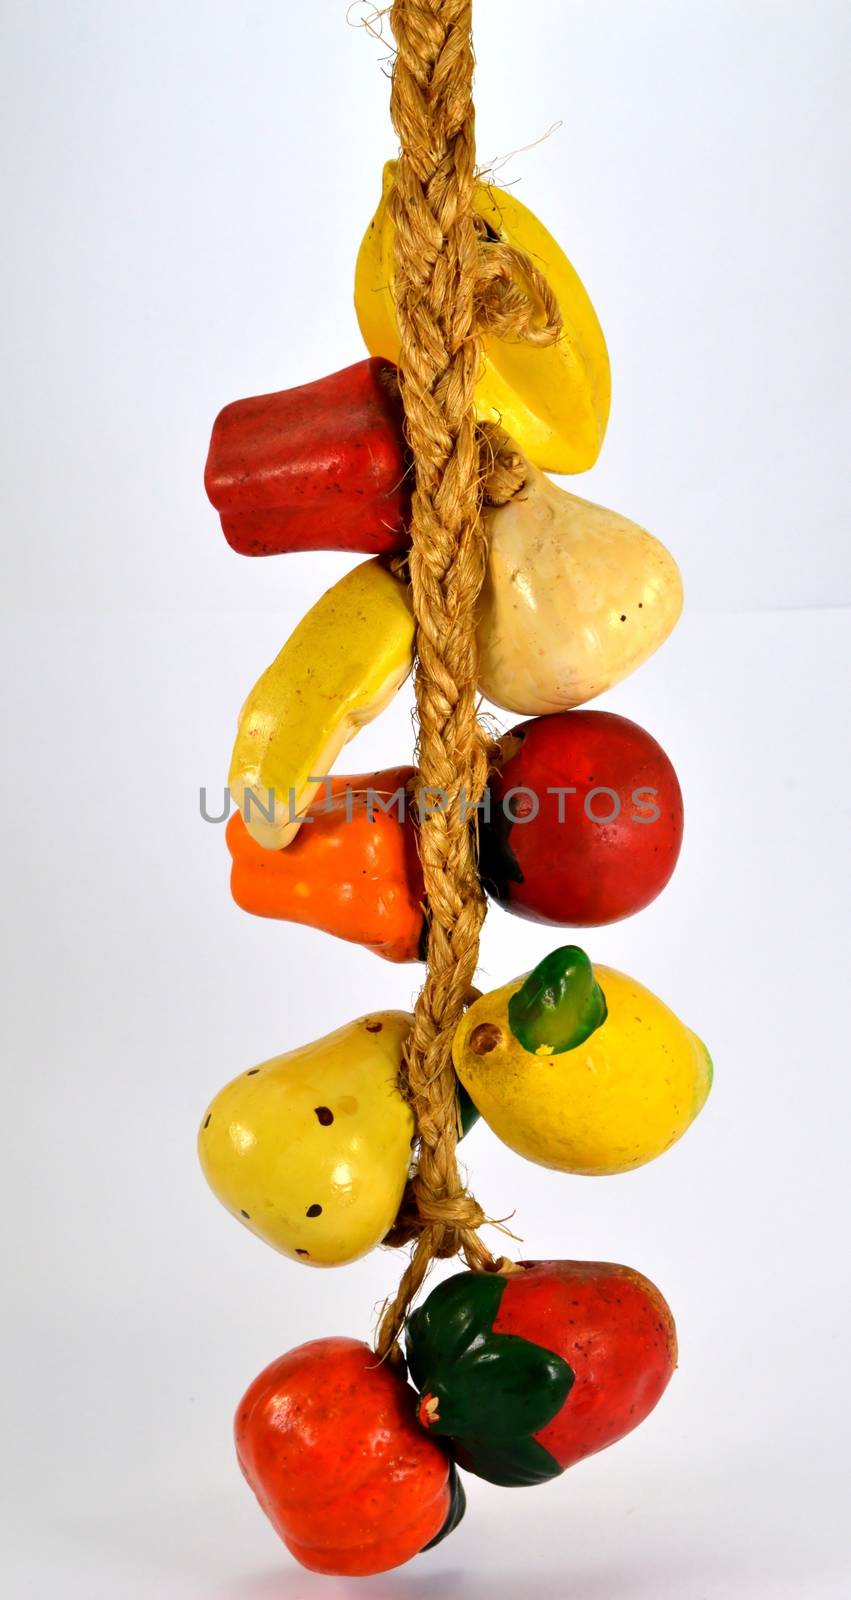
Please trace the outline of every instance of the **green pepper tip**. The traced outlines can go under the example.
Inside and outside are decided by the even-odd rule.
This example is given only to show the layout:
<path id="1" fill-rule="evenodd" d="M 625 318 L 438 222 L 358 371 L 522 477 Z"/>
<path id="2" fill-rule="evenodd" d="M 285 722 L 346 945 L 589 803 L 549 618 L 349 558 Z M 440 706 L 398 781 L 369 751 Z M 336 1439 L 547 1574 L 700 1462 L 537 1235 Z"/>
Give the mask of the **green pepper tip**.
<path id="1" fill-rule="evenodd" d="M 554 1055 L 576 1048 L 606 1021 L 607 1009 L 605 995 L 595 977 L 589 958 L 579 946 L 568 945 L 551 952 L 527 976 L 508 1003 L 508 1020 L 512 1033 L 523 1048 L 531 1054 Z"/>

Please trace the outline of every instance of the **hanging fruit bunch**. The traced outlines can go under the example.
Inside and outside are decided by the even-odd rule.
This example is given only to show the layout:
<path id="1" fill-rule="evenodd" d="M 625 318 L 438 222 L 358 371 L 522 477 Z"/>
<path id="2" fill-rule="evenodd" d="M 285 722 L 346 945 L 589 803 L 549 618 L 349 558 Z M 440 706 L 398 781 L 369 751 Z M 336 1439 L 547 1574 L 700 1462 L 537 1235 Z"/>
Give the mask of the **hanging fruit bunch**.
<path id="1" fill-rule="evenodd" d="M 349 1337 L 323 1337 L 279 1357 L 253 1382 L 236 1413 L 237 1454 L 247 1481 L 295 1558 L 317 1572 L 363 1576 L 396 1566 L 445 1537 L 465 1513 L 460 1468 L 503 1486 L 541 1483 L 630 1432 L 657 1404 L 677 1364 L 674 1319 L 659 1291 L 636 1270 L 604 1262 L 494 1260 L 476 1231 L 485 1218 L 459 1177 L 454 1147 L 479 1116 L 519 1156 L 564 1173 L 625 1173 L 663 1154 L 687 1129 L 707 1100 L 713 1069 L 702 1041 L 638 980 L 596 963 L 574 942 L 561 943 L 532 970 L 483 995 L 469 994 L 487 896 L 515 915 L 572 930 L 599 927 L 641 911 L 668 883 L 680 850 L 684 808 L 674 767 L 653 736 L 623 716 L 579 708 L 638 668 L 672 631 L 683 604 L 679 570 L 664 545 L 632 521 L 557 487 L 545 473 L 580 474 L 595 464 L 607 426 L 611 379 L 603 333 L 579 276 L 544 226 L 513 196 L 476 180 L 472 161 L 470 0 L 396 0 L 390 16 L 397 44 L 391 107 L 401 146 L 357 258 L 354 304 L 370 357 L 309 385 L 228 405 L 214 423 L 205 481 L 230 546 L 251 557 L 328 548 L 365 556 L 317 601 L 252 688 L 241 711 L 230 769 L 232 896 L 249 913 L 320 928 L 395 962 L 425 962 L 425 984 L 413 1014 L 376 1009 L 332 1033 L 246 1069 L 212 1099 L 198 1134 L 201 1165 L 213 1191 L 238 1222 L 293 1261 L 322 1269 L 352 1262 L 382 1243 L 414 1247 L 373 1349 Z M 415 665 L 420 762 L 357 775 L 333 771 L 345 745 L 389 703 Z M 478 694 L 523 719 L 492 742 L 475 720 Z M 432 1260 L 458 1255 L 466 1263 L 412 1310 Z"/>

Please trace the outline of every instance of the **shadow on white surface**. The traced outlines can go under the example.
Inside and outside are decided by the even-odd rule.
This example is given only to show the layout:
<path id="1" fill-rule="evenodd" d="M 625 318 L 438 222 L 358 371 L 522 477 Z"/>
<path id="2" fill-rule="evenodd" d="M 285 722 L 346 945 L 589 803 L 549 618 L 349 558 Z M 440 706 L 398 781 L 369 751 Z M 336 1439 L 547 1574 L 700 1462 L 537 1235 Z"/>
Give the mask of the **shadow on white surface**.
<path id="1" fill-rule="evenodd" d="M 533 1567 L 535 1558 L 531 1551 L 511 1570 L 485 1578 L 473 1570 L 449 1569 L 441 1574 L 419 1578 L 398 1571 L 373 1579 L 346 1580 L 317 1577 L 314 1581 L 306 1573 L 265 1573 L 236 1582 L 216 1591 L 216 1600 L 307 1600 L 324 1596 L 326 1600 L 407 1600 L 518 1600 L 608 1600 L 645 1600 L 652 1595 L 684 1593 L 689 1577 L 688 1571 L 646 1570 L 639 1574 L 618 1563 L 586 1575 L 581 1572 L 564 1573 L 558 1580 L 552 1572 L 536 1577 Z"/>

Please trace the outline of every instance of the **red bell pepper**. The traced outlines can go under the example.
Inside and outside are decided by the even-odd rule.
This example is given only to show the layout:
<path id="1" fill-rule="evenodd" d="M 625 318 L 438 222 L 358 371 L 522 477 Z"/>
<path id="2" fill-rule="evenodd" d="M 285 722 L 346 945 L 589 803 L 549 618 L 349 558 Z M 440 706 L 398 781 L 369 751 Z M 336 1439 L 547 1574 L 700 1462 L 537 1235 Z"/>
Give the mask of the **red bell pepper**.
<path id="1" fill-rule="evenodd" d="M 407 547 L 411 488 L 410 462 L 403 434 L 403 411 L 393 363 L 373 357 L 317 381 L 293 389 L 234 402 L 221 411 L 214 424 L 205 473 L 205 486 L 211 502 L 219 512 L 225 537 L 236 552 L 253 556 L 322 549 L 378 554 L 398 553 Z"/>

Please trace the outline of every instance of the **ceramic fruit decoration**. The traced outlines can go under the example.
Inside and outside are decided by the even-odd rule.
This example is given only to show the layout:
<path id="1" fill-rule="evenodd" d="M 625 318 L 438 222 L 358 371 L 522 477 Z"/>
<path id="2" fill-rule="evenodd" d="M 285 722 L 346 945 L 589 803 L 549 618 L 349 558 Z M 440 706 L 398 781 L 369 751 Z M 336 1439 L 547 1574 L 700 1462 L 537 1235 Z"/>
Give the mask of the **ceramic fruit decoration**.
<path id="1" fill-rule="evenodd" d="M 239 1074 L 207 1107 L 197 1139 L 201 1165 L 214 1194 L 240 1223 L 293 1262 L 318 1267 L 349 1265 L 377 1246 L 417 1240 L 413 1267 L 386 1311 L 374 1349 L 351 1338 L 319 1339 L 275 1360 L 250 1386 L 235 1419 L 238 1460 L 263 1509 L 296 1559 L 313 1571 L 349 1577 L 385 1572 L 435 1544 L 459 1524 L 465 1504 L 458 1466 L 502 1486 L 541 1483 L 627 1434 L 655 1407 L 677 1363 L 674 1318 L 658 1290 L 637 1271 L 603 1262 L 494 1260 L 469 1226 L 451 1132 L 462 1138 L 479 1117 L 516 1153 L 550 1169 L 587 1176 L 625 1173 L 661 1155 L 685 1132 L 708 1098 L 713 1067 L 702 1041 L 644 986 L 565 943 L 525 975 L 484 995 L 467 994 L 475 941 L 454 961 L 455 908 L 471 898 L 471 875 L 506 909 L 530 920 L 582 928 L 610 923 L 644 909 L 672 877 L 683 833 L 682 794 L 670 759 L 646 730 L 613 713 L 579 709 L 635 671 L 669 636 L 683 607 L 680 573 L 667 548 L 635 522 L 557 487 L 544 472 L 579 473 L 595 464 L 609 420 L 610 374 L 605 340 L 586 289 L 554 238 L 513 194 L 466 179 L 473 140 L 467 7 L 430 0 L 425 31 L 416 0 L 395 0 L 394 116 L 405 164 L 385 166 L 382 199 L 356 259 L 355 309 L 370 357 L 314 382 L 226 405 L 214 424 L 204 482 L 230 546 L 247 556 L 332 550 L 367 555 L 313 605 L 249 695 L 241 711 L 229 779 L 235 811 L 227 827 L 233 899 L 248 912 L 325 931 L 396 962 L 429 961 L 429 981 L 414 1015 L 381 1009 Z M 431 662 L 418 682 L 421 769 L 459 787 L 476 772 L 473 689 L 523 720 L 499 740 L 485 807 L 466 830 L 450 822 L 442 851 L 419 850 L 424 818 L 412 766 L 350 776 L 331 771 L 345 744 L 389 703 L 414 665 L 414 590 Z M 453 1274 L 411 1312 L 413 1285 L 459 1242 L 475 1270 Z M 484 585 L 463 582 L 461 555 L 479 485 Z M 464 513 L 453 538 L 440 501 L 448 483 Z M 461 129 L 451 154 L 445 129 L 449 99 Z M 472 438 L 472 386 L 477 420 L 500 429 Z M 398 1345 L 404 1322 L 409 1382 Z M 458 344 L 471 319 L 475 345 Z"/>
<path id="2" fill-rule="evenodd" d="M 398 1086 L 402 1047 L 411 1027 L 411 1015 L 397 1011 L 375 1011 L 318 1040 L 252 1067 L 221 1090 L 204 1115 L 197 1143 L 201 1165 L 210 1187 L 230 1213 L 271 1246 L 307 1265 L 323 1267 L 347 1264 L 373 1249 L 394 1225 L 408 1176 L 415 1126 L 412 1113 Z"/>
<path id="3" fill-rule="evenodd" d="M 446 1441 L 457 1464 L 495 1483 L 514 1487 L 542 1482 L 625 1436 L 648 1416 L 662 1395 L 677 1364 L 677 1342 L 673 1315 L 658 1289 L 641 1274 L 623 1266 L 597 1262 L 551 1261 L 526 1263 L 512 1275 L 463 1272 L 440 1284 L 406 1322 L 406 1349 L 410 1378 L 419 1391 L 418 1418 L 431 1437 Z"/>
<path id="4" fill-rule="evenodd" d="M 577 946 L 567 946 L 550 953 L 532 972 L 476 1000 L 464 1015 L 453 1040 L 455 1070 L 482 1117 L 503 1142 L 530 1161 L 583 1176 L 622 1173 L 642 1165 L 663 1153 L 685 1132 L 704 1105 L 712 1082 L 712 1064 L 704 1044 L 665 1004 L 635 980 L 611 968 L 593 965 Z"/>
<path id="5" fill-rule="evenodd" d="M 527 461 L 525 486 L 505 505 L 484 508 L 489 561 L 479 607 L 480 690 L 496 705 L 526 715 L 547 714 L 581 705 L 624 679 L 660 647 L 675 626 L 682 608 L 682 583 L 676 563 L 659 540 L 627 518 L 561 490 Z M 346 536 L 346 549 L 368 549 L 376 546 L 375 527 L 381 525 L 382 507 L 350 477 L 340 476 L 326 516 L 330 519 L 316 535 L 316 548 L 324 548 L 351 526 L 359 531 Z M 300 627 L 325 625 L 328 607 L 344 600 L 337 584 L 309 614 Z M 390 552 L 404 547 L 405 539 L 392 521 L 385 548 Z M 293 534 L 286 548 L 309 548 Z M 388 429 L 385 443 L 393 444 L 393 431 Z"/>
<path id="6" fill-rule="evenodd" d="M 527 715 L 552 713 L 578 706 L 607 690 L 641 665 L 667 639 L 683 609 L 680 573 L 671 555 L 657 539 L 623 516 L 566 493 L 529 464 L 525 486 L 508 504 L 484 512 L 488 543 L 488 563 L 479 608 L 480 689 L 495 705 Z"/>
<path id="7" fill-rule="evenodd" d="M 359 775 L 341 775 L 328 781 L 330 790 L 309 807 L 298 836 L 284 849 L 266 850 L 251 837 L 239 812 L 232 814 L 225 833 L 232 858 L 231 889 L 235 902 L 247 912 L 323 929 L 347 941 L 359 943 L 393 963 L 422 960 L 425 928 L 424 889 L 414 825 L 404 800 L 406 786 L 416 775 L 410 766 Z"/>
<path id="8" fill-rule="evenodd" d="M 479 421 L 499 423 L 515 440 L 524 454 L 540 467 L 560 473 L 583 472 L 593 465 L 600 451 L 609 417 L 611 380 L 607 348 L 594 308 L 578 275 L 550 233 L 513 194 L 485 184 L 476 185 L 474 202 L 484 236 L 520 249 L 542 270 L 558 301 L 563 323 L 561 338 L 548 348 L 485 336 L 482 372 L 476 394 Z M 400 349 L 394 298 L 394 231 L 388 204 L 397 165 L 392 161 L 384 167 L 382 199 L 362 242 L 356 265 L 355 304 L 361 331 L 370 353 L 397 361 Z"/>
<path id="9" fill-rule="evenodd" d="M 453 1057 L 460 1084 L 468 1099 L 458 1109 L 462 1132 L 480 1115 L 505 1144 L 539 1164 L 586 1176 L 627 1171 L 657 1157 L 680 1137 L 703 1106 L 711 1083 L 711 1062 L 703 1044 L 648 989 L 612 969 L 592 966 L 582 951 L 571 945 L 551 953 L 531 974 L 473 1002 L 455 1033 Z M 211 1188 L 232 1215 L 275 1248 L 312 1266 L 344 1265 L 376 1247 L 393 1228 L 405 1189 L 416 1130 L 411 1109 L 399 1090 L 403 1047 L 413 1021 L 408 1012 L 379 1011 L 360 1018 L 325 1037 L 261 1064 L 236 1078 L 217 1095 L 203 1118 L 199 1139 L 200 1162 Z"/>
<path id="10" fill-rule="evenodd" d="M 388 704 L 412 669 L 414 626 L 408 589 L 376 558 L 351 570 L 313 606 L 251 692 L 241 711 L 229 776 L 230 796 L 242 812 L 249 833 L 264 848 L 283 848 L 297 835 L 303 815 L 345 744 Z"/>
<path id="11" fill-rule="evenodd" d="M 683 801 L 676 773 L 664 750 L 645 729 L 625 718 L 608 712 L 575 710 L 518 723 L 503 738 L 489 783 L 490 801 L 489 821 L 479 826 L 480 870 L 484 886 L 506 909 L 531 920 L 578 927 L 601 926 L 634 914 L 650 903 L 668 883 L 678 859 L 683 833 Z"/>
<path id="12" fill-rule="evenodd" d="M 503 737 L 488 784 L 489 802 L 477 823 L 482 887 L 508 911 L 533 920 L 575 927 L 599 926 L 636 913 L 660 893 L 672 875 L 682 840 L 683 812 L 680 785 L 667 755 L 646 730 L 612 713 L 578 710 L 519 723 Z M 233 813 L 225 833 L 232 859 L 231 888 L 235 902 L 247 912 L 322 929 L 397 963 L 423 959 L 426 924 L 423 878 L 417 847 L 417 800 L 405 800 L 416 773 L 411 766 L 366 773 L 331 775 L 309 808 L 297 838 L 284 849 L 266 850 L 249 835 L 240 812 Z"/>
<path id="13" fill-rule="evenodd" d="M 414 1019 L 411 1013 L 384 1010 L 361 1017 L 326 1036 L 255 1066 L 225 1085 L 206 1110 L 197 1136 L 200 1164 L 211 1189 L 231 1215 L 273 1248 L 306 1265 L 325 1267 L 349 1264 L 379 1245 L 396 1223 L 409 1173 L 417 1133 L 411 1108 L 400 1092 L 402 1053 Z M 466 1136 L 480 1114 L 459 1082 L 456 1108 L 458 1137 Z"/>
<path id="14" fill-rule="evenodd" d="M 378 1363 L 370 1347 L 351 1338 L 324 1338 L 304 1344 L 270 1364 L 251 1385 L 237 1409 L 235 1431 L 238 1462 L 261 1507 L 296 1559 L 311 1571 L 344 1576 L 366 1576 L 394 1568 L 451 1533 L 465 1513 L 464 1492 L 448 1454 L 439 1441 L 430 1439 L 416 1421 L 416 1394 L 389 1364 Z"/>
<path id="15" fill-rule="evenodd" d="M 506 505 L 484 509 L 489 555 L 478 639 L 481 658 L 481 690 L 496 704 L 531 716 L 582 704 L 627 676 L 664 642 L 682 611 L 682 586 L 677 566 L 662 543 L 625 517 L 561 490 L 527 461 L 525 487 Z M 376 358 L 295 390 L 233 403 L 222 411 L 213 429 L 206 475 L 208 494 L 220 512 L 226 537 L 236 550 L 249 555 L 332 548 L 393 555 L 407 548 L 410 505 L 410 474 L 393 364 Z"/>
<path id="16" fill-rule="evenodd" d="M 214 425 L 205 474 L 206 493 L 220 514 L 225 537 L 237 552 L 251 556 L 324 549 L 391 555 L 407 546 L 411 484 L 410 465 L 404 440 L 402 407 L 393 364 L 372 357 L 322 379 L 284 392 L 237 401 L 223 408 Z"/>

